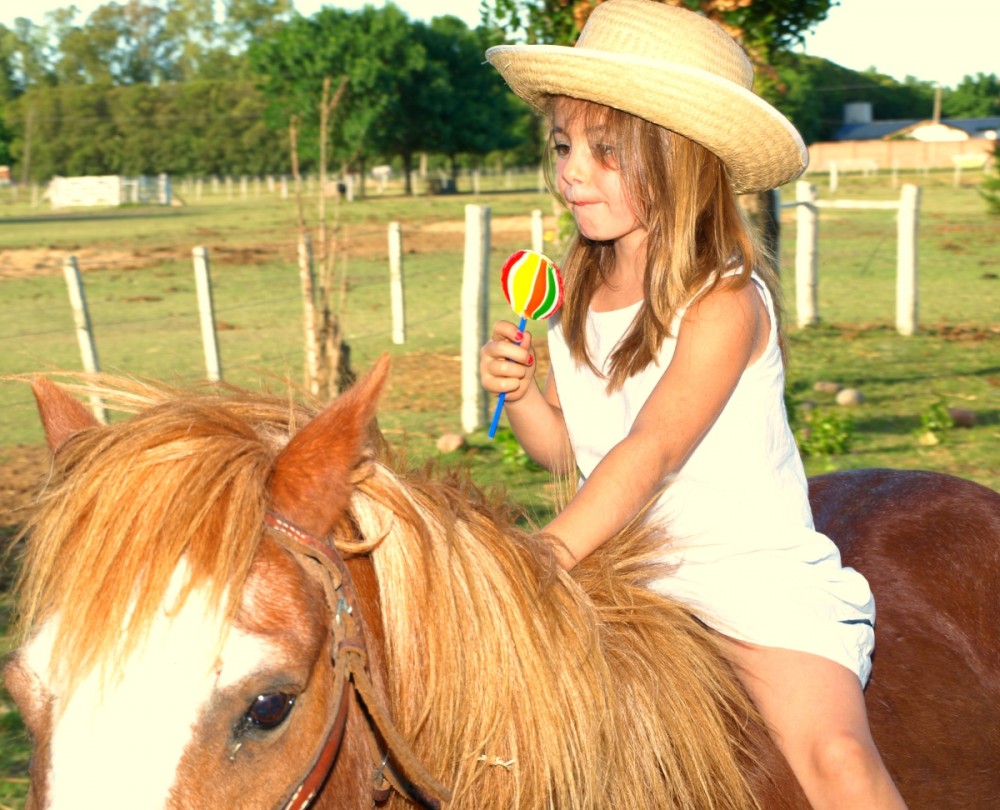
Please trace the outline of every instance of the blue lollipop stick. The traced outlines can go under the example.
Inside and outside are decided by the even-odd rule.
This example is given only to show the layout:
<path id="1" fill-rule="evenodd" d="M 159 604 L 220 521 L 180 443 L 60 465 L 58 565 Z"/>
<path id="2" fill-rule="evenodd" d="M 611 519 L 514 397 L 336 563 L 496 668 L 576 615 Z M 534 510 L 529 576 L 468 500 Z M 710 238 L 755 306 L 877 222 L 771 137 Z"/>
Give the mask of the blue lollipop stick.
<path id="1" fill-rule="evenodd" d="M 488 437 L 492 439 L 495 435 L 500 417 L 504 406 L 507 392 L 500 392 L 497 403 L 488 433 Z M 522 333 L 526 326 L 526 317 L 522 314 L 518 327 L 518 331 Z M 520 345 L 520 341 L 516 341 L 516 345 Z"/>
<path id="2" fill-rule="evenodd" d="M 506 299 L 520 319 L 518 331 L 523 335 L 527 319 L 537 320 L 547 318 L 556 312 L 562 303 L 563 293 L 562 280 L 558 269 L 547 257 L 533 250 L 520 250 L 508 257 L 501 270 L 501 285 Z M 494 438 L 507 393 L 501 391 L 488 434 L 489 438 Z"/>

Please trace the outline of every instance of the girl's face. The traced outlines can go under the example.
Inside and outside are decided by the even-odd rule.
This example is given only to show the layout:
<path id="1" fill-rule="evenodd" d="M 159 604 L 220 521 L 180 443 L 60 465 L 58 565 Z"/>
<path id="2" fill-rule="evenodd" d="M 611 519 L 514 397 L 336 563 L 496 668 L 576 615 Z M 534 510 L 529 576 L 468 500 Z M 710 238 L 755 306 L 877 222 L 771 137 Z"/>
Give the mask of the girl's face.
<path id="1" fill-rule="evenodd" d="M 555 171 L 558 190 L 572 212 L 581 234 L 590 240 L 619 242 L 621 247 L 631 243 L 641 244 L 647 233 L 640 225 L 628 198 L 617 163 L 615 144 L 607 142 L 604 129 L 598 122 L 588 121 L 589 115 L 573 114 L 572 103 L 560 100 L 555 104 L 551 137 L 555 158 Z"/>

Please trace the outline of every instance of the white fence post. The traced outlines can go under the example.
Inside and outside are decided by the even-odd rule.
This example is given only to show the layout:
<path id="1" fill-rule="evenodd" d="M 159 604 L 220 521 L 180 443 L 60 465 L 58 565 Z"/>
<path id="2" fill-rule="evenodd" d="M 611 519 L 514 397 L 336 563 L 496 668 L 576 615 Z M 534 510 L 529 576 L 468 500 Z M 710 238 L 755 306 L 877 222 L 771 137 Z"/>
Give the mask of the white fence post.
<path id="1" fill-rule="evenodd" d="M 197 247 L 192 250 L 193 255 L 203 346 L 208 379 L 213 382 L 221 382 L 222 374 L 218 343 L 215 325 L 213 300 L 207 248 Z"/>
<path id="2" fill-rule="evenodd" d="M 532 250 L 538 253 L 544 254 L 544 225 L 543 214 L 540 209 L 533 209 L 531 216 L 531 236 Z"/>
<path id="3" fill-rule="evenodd" d="M 466 204 L 465 235 L 465 246 L 461 303 L 462 400 L 461 411 L 462 429 L 467 432 L 473 432 L 488 421 L 488 407 L 487 398 L 479 377 L 479 353 L 488 336 L 489 301 L 487 280 L 489 265 L 490 235 L 490 207 Z"/>
<path id="4" fill-rule="evenodd" d="M 394 344 L 399 345 L 405 343 L 405 311 L 403 277 L 402 228 L 400 222 L 394 221 L 389 224 L 388 234 L 389 248 L 390 283 L 390 296 L 392 319 L 392 340 Z"/>
<path id="5" fill-rule="evenodd" d="M 81 354 L 82 363 L 85 371 L 92 374 L 99 372 L 100 368 L 81 275 L 75 255 L 69 255 L 64 262 L 63 268 L 74 318 L 76 332 Z M 107 412 L 102 399 L 96 395 L 90 395 L 91 411 L 100 422 L 107 424 L 108 420 Z"/>
<path id="6" fill-rule="evenodd" d="M 897 222 L 897 282 L 896 325 L 898 333 L 906 336 L 913 335 L 918 327 L 918 251 L 917 240 L 920 200 L 920 188 L 911 184 L 904 184 L 901 189 Z"/>
<path id="7" fill-rule="evenodd" d="M 839 183 L 839 172 L 837 163 L 835 160 L 831 160 L 829 164 L 829 189 L 831 193 L 836 193 Z"/>
<path id="8" fill-rule="evenodd" d="M 796 220 L 797 224 L 795 269 L 796 277 L 796 307 L 797 325 L 801 327 L 815 324 L 819 322 L 818 307 L 818 211 L 816 205 L 817 192 L 815 186 L 805 181 L 799 181 L 796 185 Z"/>

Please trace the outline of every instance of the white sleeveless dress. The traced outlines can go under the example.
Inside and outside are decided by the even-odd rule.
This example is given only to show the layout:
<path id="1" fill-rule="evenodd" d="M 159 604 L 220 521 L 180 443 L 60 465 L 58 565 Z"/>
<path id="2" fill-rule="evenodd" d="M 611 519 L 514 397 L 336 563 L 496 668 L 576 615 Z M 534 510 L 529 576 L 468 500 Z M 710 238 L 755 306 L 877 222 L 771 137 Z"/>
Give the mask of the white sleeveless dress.
<path id="1" fill-rule="evenodd" d="M 664 548 L 664 560 L 676 566 L 670 575 L 656 581 L 653 588 L 686 604 L 701 620 L 725 635 L 762 646 L 792 649 L 826 657 L 855 672 L 864 686 L 870 673 L 875 607 L 868 583 L 859 572 L 842 566 L 839 551 L 830 539 L 814 530 L 804 471 L 783 404 L 784 372 L 772 299 L 762 281 L 753 277 L 770 316 L 770 336 L 764 354 L 746 369 L 724 410 L 649 513 L 648 519 L 662 521 L 669 539 Z M 623 389 L 608 396 L 605 380 L 571 358 L 557 319 L 548 332 L 548 346 L 560 401 L 579 470 L 585 480 L 608 451 L 627 435 L 635 418 L 673 356 L 676 339 L 665 338 L 656 363 L 625 382 Z M 596 367 L 605 370 L 609 355 L 626 332 L 639 309 L 639 303 L 617 311 L 588 313 L 587 344 Z M 684 312 L 680 312 L 673 326 L 675 336 Z"/>

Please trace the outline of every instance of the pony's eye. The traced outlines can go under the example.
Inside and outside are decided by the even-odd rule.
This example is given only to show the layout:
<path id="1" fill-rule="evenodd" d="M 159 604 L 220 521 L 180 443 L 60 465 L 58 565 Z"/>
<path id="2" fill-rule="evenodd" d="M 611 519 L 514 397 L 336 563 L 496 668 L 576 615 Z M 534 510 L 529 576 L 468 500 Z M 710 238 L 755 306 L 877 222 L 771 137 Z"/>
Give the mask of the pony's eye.
<path id="1" fill-rule="evenodd" d="M 265 730 L 270 730 L 276 728 L 286 719 L 294 704 L 295 696 L 284 693 L 269 693 L 258 696 L 247 710 L 245 718 L 249 726 Z"/>

